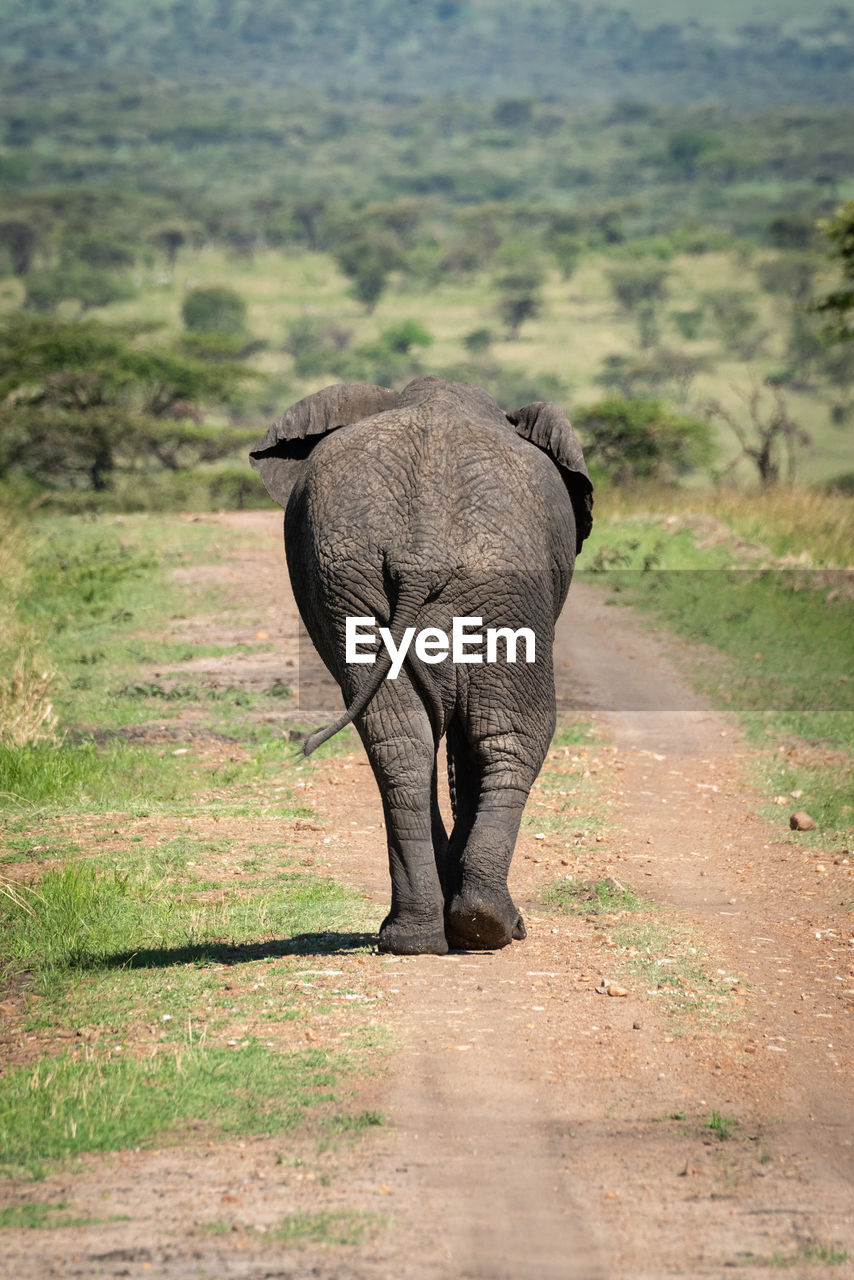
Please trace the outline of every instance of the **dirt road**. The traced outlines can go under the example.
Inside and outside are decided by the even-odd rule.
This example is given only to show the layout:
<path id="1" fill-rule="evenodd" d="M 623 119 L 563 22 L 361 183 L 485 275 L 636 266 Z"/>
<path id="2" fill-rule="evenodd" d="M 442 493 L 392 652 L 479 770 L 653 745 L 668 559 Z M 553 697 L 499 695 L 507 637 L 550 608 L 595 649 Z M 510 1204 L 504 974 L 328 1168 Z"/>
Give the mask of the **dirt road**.
<path id="1" fill-rule="evenodd" d="M 592 587 L 575 585 L 559 628 L 556 652 L 561 714 L 594 713 L 598 736 L 585 746 L 554 749 L 515 855 L 510 887 L 528 922 L 529 940 L 496 954 L 370 959 L 370 979 L 398 1046 L 388 1071 L 365 1085 L 360 1104 L 383 1112 L 388 1122 L 336 1161 L 333 1185 L 318 1193 L 324 1204 L 376 1216 L 377 1228 L 361 1246 L 292 1249 L 265 1243 L 252 1226 L 294 1207 L 294 1181 L 273 1179 L 273 1148 L 267 1140 L 213 1149 L 132 1153 L 86 1166 L 89 1201 L 110 1185 L 113 1211 L 133 1216 L 80 1239 L 56 1231 L 39 1259 L 19 1271 L 30 1276 L 305 1277 L 411 1280 L 657 1280 L 661 1277 L 772 1276 L 785 1264 L 794 1276 L 854 1275 L 854 1104 L 852 1100 L 854 957 L 850 865 L 803 850 L 787 829 L 788 807 L 772 827 L 759 818 L 748 775 L 753 754 L 733 720 L 712 710 L 692 691 L 683 670 L 689 655 Z M 379 802 L 368 768 L 356 755 L 325 760 L 313 769 L 311 802 L 325 835 L 314 848 L 317 863 L 382 900 L 387 898 Z M 619 915 L 566 916 L 542 904 L 543 887 L 567 875 L 586 882 L 608 877 L 660 906 L 651 954 L 660 979 L 631 966 Z M 278 652 L 295 637 L 293 607 L 285 601 L 279 518 L 273 513 L 222 517 L 252 532 L 260 575 L 250 579 L 244 562 L 222 566 L 216 575 L 269 619 Z M 201 1203 L 218 1203 L 232 1192 L 242 1231 L 214 1240 L 191 1230 Z M 318 969 L 346 974 L 357 958 L 343 953 L 318 958 Z M 583 814 L 588 799 L 606 821 L 600 828 Z M 687 954 L 695 965 L 669 980 Z M 628 994 L 609 997 L 603 978 Z"/>

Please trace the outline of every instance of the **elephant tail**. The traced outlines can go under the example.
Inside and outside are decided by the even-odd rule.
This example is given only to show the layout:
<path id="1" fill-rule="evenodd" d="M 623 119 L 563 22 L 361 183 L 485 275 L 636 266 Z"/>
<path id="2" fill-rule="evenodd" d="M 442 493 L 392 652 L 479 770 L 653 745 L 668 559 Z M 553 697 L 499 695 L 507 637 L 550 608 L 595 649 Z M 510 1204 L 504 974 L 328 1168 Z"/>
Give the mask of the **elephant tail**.
<path id="1" fill-rule="evenodd" d="M 334 722 L 310 735 L 303 744 L 303 755 L 307 757 L 362 713 L 376 694 L 392 666 L 392 657 L 388 648 L 384 647 L 373 667 L 372 672 L 352 702 Z M 401 591 L 389 622 L 389 627 L 396 647 L 400 646 L 405 628 L 415 625 L 429 592 L 421 585 L 415 590 Z"/>

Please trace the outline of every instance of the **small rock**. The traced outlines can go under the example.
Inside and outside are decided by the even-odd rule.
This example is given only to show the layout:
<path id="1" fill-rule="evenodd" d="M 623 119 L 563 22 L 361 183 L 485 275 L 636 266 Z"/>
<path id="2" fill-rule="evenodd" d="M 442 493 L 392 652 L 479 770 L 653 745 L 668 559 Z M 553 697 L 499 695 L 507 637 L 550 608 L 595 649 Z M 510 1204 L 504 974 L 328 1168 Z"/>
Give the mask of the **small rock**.
<path id="1" fill-rule="evenodd" d="M 633 1024 L 633 1029 L 638 1030 L 642 1029 L 642 1024 L 638 1021 L 634 1021 Z"/>
<path id="2" fill-rule="evenodd" d="M 613 985 L 609 985 L 607 991 L 608 996 L 613 997 L 626 997 L 630 994 L 626 988 Z"/>
<path id="3" fill-rule="evenodd" d="M 803 811 L 797 811 L 790 815 L 789 824 L 791 829 L 798 831 L 806 831 L 815 829 L 817 825 L 815 820 L 807 813 Z"/>

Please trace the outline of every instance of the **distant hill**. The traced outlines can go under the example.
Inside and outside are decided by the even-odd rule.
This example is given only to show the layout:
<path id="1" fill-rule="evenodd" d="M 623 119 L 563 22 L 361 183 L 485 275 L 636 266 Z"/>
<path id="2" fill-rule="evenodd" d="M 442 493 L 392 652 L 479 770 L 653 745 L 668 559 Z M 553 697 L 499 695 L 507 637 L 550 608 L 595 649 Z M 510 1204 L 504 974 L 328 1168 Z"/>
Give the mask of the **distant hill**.
<path id="1" fill-rule="evenodd" d="M 35 0 L 0 0 L 0 67 L 26 75 L 61 68 L 89 73 L 132 71 L 186 81 L 207 78 L 238 83 L 244 91 L 254 82 L 384 94 L 452 93 L 510 99 L 547 97 L 579 103 L 618 99 L 671 103 L 723 100 L 744 108 L 793 102 L 844 103 L 854 98 L 854 0 L 815 7 L 796 0 L 635 0 L 620 5 L 578 0 L 283 0 Z"/>

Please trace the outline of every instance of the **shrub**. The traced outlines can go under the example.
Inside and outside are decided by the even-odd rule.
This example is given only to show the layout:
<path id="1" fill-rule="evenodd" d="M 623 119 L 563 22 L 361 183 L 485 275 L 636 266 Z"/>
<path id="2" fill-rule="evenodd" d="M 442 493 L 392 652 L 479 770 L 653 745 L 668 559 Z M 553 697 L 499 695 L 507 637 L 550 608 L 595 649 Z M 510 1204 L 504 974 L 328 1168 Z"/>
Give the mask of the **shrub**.
<path id="1" fill-rule="evenodd" d="M 713 455 L 713 434 L 708 424 L 700 420 L 677 414 L 655 400 L 627 399 L 614 397 L 575 412 L 574 423 L 583 436 L 585 456 L 615 483 L 625 485 L 640 479 L 666 479 L 708 463 Z"/>
<path id="2" fill-rule="evenodd" d="M 246 327 L 246 307 L 241 297 L 231 289 L 221 286 L 193 289 L 186 295 L 181 309 L 185 327 L 192 332 L 213 334 L 239 334 L 244 332 Z"/>

